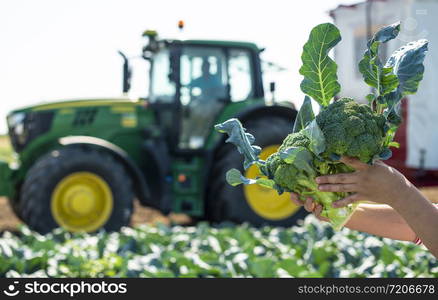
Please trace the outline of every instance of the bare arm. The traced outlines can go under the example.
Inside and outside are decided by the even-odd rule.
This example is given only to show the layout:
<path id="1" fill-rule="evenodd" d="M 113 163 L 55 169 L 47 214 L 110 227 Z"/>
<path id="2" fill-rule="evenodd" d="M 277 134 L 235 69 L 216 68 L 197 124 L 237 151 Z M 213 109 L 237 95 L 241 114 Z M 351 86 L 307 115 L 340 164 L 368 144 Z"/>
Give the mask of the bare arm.
<path id="1" fill-rule="evenodd" d="M 404 218 L 409 225 L 422 241 L 425 246 L 429 249 L 434 256 L 438 258 L 438 208 L 424 197 L 419 190 L 409 183 L 406 195 L 406 197 L 400 199 L 392 204 L 392 207 L 397 211 L 400 216 Z"/>
<path id="2" fill-rule="evenodd" d="M 438 208 L 425 198 L 416 187 L 411 184 L 403 175 L 393 168 L 381 162 L 377 162 L 371 166 L 363 163 L 356 159 L 343 157 L 341 160 L 348 165 L 352 166 L 356 171 L 352 173 L 330 175 L 318 177 L 316 180 L 321 191 L 335 192 L 349 192 L 354 194 L 333 203 L 333 207 L 342 207 L 354 202 L 364 200 L 371 200 L 378 203 L 386 204 L 393 208 L 399 216 L 403 218 L 408 226 L 422 240 L 424 245 L 438 258 Z M 406 227 L 402 227 L 400 235 L 405 238 Z M 368 230 L 374 230 L 375 226 L 370 222 L 368 222 Z M 364 222 L 359 222 L 360 226 L 363 227 Z"/>
<path id="3" fill-rule="evenodd" d="M 399 213 L 390 206 L 381 204 L 359 204 L 356 210 L 350 219 L 346 224 L 345 227 L 383 237 L 388 238 L 405 241 L 414 241 L 416 234 L 407 223 L 400 215 Z"/>
<path id="4" fill-rule="evenodd" d="M 415 233 L 407 223 L 400 215 L 398 212 L 388 205 L 380 204 L 370 204 L 360 203 L 358 207 L 345 226 L 350 229 L 368 233 L 382 237 L 405 241 L 414 241 L 416 237 Z M 299 200 L 298 195 L 291 193 L 291 200 L 296 204 L 304 207 L 308 212 L 312 212 L 316 217 L 322 221 L 330 221 L 326 218 L 321 216 L 322 206 L 313 201 L 310 197 L 303 203 Z"/>

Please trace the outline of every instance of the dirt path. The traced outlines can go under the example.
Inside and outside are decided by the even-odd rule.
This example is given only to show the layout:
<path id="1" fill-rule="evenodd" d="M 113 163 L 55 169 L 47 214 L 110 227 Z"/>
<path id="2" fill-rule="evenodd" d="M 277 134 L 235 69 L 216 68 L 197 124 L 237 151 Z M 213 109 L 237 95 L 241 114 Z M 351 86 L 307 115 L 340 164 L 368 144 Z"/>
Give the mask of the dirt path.
<path id="1" fill-rule="evenodd" d="M 171 214 L 167 217 L 162 215 L 159 211 L 149 208 L 142 207 L 136 200 L 134 206 L 134 214 L 131 221 L 131 225 L 159 223 L 170 224 L 171 222 L 181 224 L 190 223 L 191 219 L 187 216 L 182 214 Z M 21 222 L 14 214 L 11 209 L 6 198 L 0 196 L 0 232 L 5 231 L 15 231 L 17 227 Z"/>
<path id="2" fill-rule="evenodd" d="M 149 208 L 142 207 L 137 201 L 134 204 L 134 214 L 131 221 L 131 225 L 135 225 L 147 223 L 150 224 L 160 222 L 160 223 L 169 224 L 172 222 L 182 224 L 186 223 L 190 223 L 190 218 L 184 215 L 180 214 L 171 214 L 167 217 L 162 215 L 161 213 L 156 210 Z M 17 227 L 21 222 L 16 218 L 11 209 L 6 198 L 0 197 L 0 231 L 8 230 L 15 231 Z M 431 187 L 421 189 L 425 196 L 433 202 L 438 203 L 438 187 L 429 188 Z"/>

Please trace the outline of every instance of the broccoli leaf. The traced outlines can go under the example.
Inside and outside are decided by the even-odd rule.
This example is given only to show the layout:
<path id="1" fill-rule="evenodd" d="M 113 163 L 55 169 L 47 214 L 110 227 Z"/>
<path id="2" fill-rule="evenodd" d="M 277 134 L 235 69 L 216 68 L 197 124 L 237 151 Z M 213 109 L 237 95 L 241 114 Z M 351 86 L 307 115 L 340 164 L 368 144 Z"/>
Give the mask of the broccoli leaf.
<path id="1" fill-rule="evenodd" d="M 244 158 L 244 167 L 245 169 L 249 168 L 252 164 L 256 164 L 261 166 L 264 165 L 264 161 L 259 159 L 258 155 L 260 154 L 261 148 L 252 144 L 255 140 L 254 136 L 246 132 L 242 125 L 238 119 L 232 118 L 220 124 L 215 125 L 215 129 L 219 132 L 223 133 L 227 133 L 229 137 L 226 142 L 234 144 L 238 148 L 239 153 L 243 154 Z"/>
<path id="2" fill-rule="evenodd" d="M 373 102 L 374 100 L 375 102 L 376 96 L 373 94 L 369 94 L 366 96 L 364 97 L 368 100 L 369 106 L 370 104 L 370 107 Z"/>
<path id="3" fill-rule="evenodd" d="M 418 89 L 419 84 L 423 77 L 424 71 L 424 66 L 423 64 L 428 47 L 428 40 L 422 39 L 417 41 L 409 43 L 395 51 L 388 60 L 385 66 L 387 67 L 391 67 L 398 78 L 399 82 L 398 90 L 402 96 L 416 93 Z"/>
<path id="4" fill-rule="evenodd" d="M 300 130 L 304 128 L 315 118 L 314 113 L 313 111 L 310 97 L 306 96 L 305 97 L 304 101 L 297 115 L 294 125 L 293 129 L 293 133 L 299 132 Z"/>
<path id="5" fill-rule="evenodd" d="M 235 186 L 242 184 L 257 184 L 263 187 L 268 188 L 275 189 L 276 185 L 274 181 L 266 178 L 262 178 L 250 179 L 243 176 L 240 171 L 234 168 L 227 171 L 226 176 L 226 180 L 230 185 Z"/>
<path id="6" fill-rule="evenodd" d="M 311 97 L 322 106 L 327 106 L 332 98 L 340 91 L 340 85 L 337 80 L 337 65 L 328 55 L 330 50 L 342 39 L 338 28 L 334 25 L 330 23 L 324 23 L 313 28 L 311 32 L 308 40 L 304 46 L 301 58 L 303 64 L 298 72 L 305 77 L 300 86 L 302 91 Z"/>
<path id="7" fill-rule="evenodd" d="M 389 148 L 385 148 L 382 152 L 378 155 L 381 160 L 386 160 L 390 158 L 391 158 L 392 154 L 392 152 Z"/>
<path id="8" fill-rule="evenodd" d="M 226 174 L 226 181 L 232 186 L 236 186 L 241 184 L 247 182 L 247 179 L 242 175 L 240 171 L 234 168 L 229 170 L 228 170 Z"/>
<path id="9" fill-rule="evenodd" d="M 323 152 L 324 152 L 326 148 L 326 144 L 323 132 L 322 131 L 316 121 L 316 119 L 314 119 L 304 130 L 303 128 L 303 133 L 309 138 L 310 142 L 309 146 L 309 150 L 315 154 L 317 156 Z"/>
<path id="10" fill-rule="evenodd" d="M 424 66 L 423 64 L 428 47 L 428 40 L 422 39 L 417 41 L 409 43 L 395 51 L 387 61 L 386 66 L 392 68 L 394 73 L 398 78 L 399 84 L 396 90 L 387 95 L 385 99 L 388 108 L 384 113 L 390 123 L 398 125 L 401 121 L 400 114 L 400 100 L 407 95 L 416 93 L 418 89 L 419 84 L 423 77 L 424 71 Z"/>
<path id="11" fill-rule="evenodd" d="M 381 43 L 385 43 L 390 40 L 395 38 L 398 34 L 400 30 L 400 22 L 398 22 L 380 29 L 367 44 L 367 48 L 362 59 L 359 63 L 359 70 L 362 74 L 365 82 L 370 86 L 376 89 L 377 94 L 376 99 L 382 101 L 381 97 L 393 91 L 398 86 L 398 80 L 397 76 L 393 72 L 391 65 L 383 66 L 379 58 L 378 53 L 379 47 Z M 368 96 L 368 100 L 375 100 Z"/>
<path id="12" fill-rule="evenodd" d="M 279 153 L 280 157 L 284 161 L 289 164 L 293 164 L 298 170 L 302 170 L 306 172 L 310 175 L 315 175 L 315 172 L 311 163 L 313 159 L 312 153 L 305 148 L 301 147 L 290 147 L 285 150 Z"/>

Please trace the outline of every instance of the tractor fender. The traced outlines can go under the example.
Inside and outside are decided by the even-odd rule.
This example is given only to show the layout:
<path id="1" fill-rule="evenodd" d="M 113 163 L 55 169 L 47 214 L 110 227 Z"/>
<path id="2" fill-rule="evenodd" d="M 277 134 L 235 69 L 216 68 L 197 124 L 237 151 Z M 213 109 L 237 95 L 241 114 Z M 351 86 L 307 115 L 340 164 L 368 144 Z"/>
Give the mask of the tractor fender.
<path id="1" fill-rule="evenodd" d="M 132 160 L 129 156 L 127 152 L 118 146 L 106 140 L 94 137 L 88 136 L 66 136 L 68 137 L 63 137 L 58 140 L 59 144 L 63 146 L 69 146 L 82 145 L 102 149 L 109 152 L 122 162 L 132 177 L 133 178 L 137 196 L 141 202 L 146 202 L 151 196 L 149 188 L 143 175 L 141 171 L 138 167 Z"/>

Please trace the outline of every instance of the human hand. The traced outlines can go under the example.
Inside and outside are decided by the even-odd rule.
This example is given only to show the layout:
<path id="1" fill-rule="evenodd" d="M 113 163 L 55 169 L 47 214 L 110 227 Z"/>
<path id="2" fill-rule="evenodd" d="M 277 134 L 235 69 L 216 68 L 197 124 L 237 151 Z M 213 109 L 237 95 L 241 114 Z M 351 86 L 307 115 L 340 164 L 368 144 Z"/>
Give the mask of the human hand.
<path id="1" fill-rule="evenodd" d="M 311 197 L 307 197 L 305 201 L 301 201 L 296 193 L 291 193 L 291 201 L 297 205 L 298 206 L 304 206 L 305 210 L 309 212 L 314 214 L 319 220 L 327 222 L 329 221 L 329 219 L 321 216 L 322 211 L 323 207 L 319 204 L 314 201 Z"/>
<path id="2" fill-rule="evenodd" d="M 337 174 L 321 176 L 316 178 L 318 185 L 318 189 L 325 192 L 349 192 L 354 193 L 345 198 L 332 203 L 332 206 L 337 208 L 346 206 L 353 202 L 366 200 L 386 204 L 393 206 L 399 200 L 403 198 L 407 189 L 411 184 L 400 172 L 380 161 L 376 161 L 373 165 L 366 164 L 355 158 L 343 157 L 339 160 L 349 166 L 353 167 L 356 171 L 351 173 Z"/>

